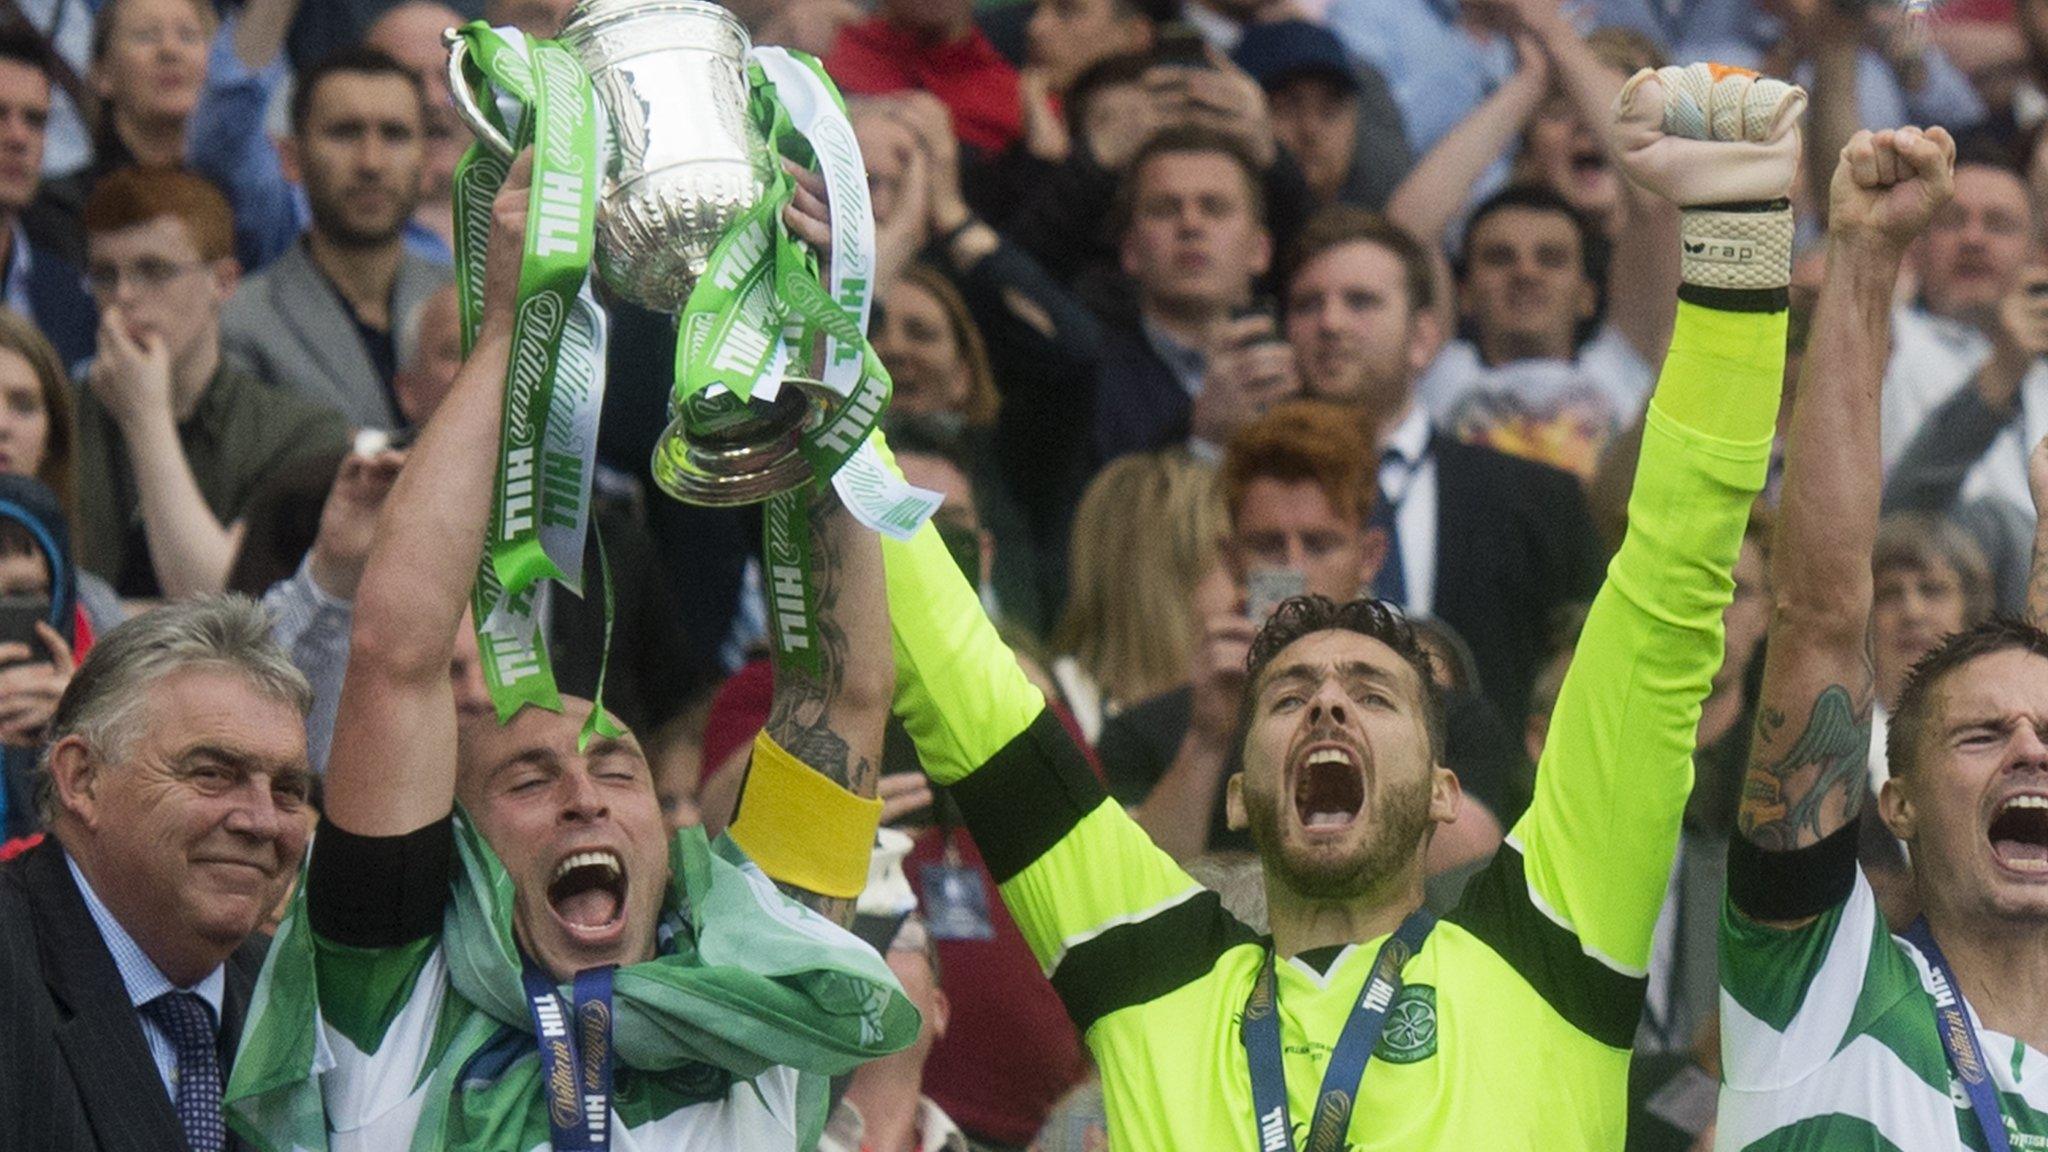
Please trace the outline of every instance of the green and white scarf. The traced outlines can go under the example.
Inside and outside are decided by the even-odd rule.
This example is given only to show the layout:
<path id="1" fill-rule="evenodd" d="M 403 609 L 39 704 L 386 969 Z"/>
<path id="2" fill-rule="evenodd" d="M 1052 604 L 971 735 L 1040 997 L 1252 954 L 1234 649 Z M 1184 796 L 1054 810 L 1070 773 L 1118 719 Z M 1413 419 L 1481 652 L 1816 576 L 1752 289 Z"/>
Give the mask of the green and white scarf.
<path id="1" fill-rule="evenodd" d="M 783 895 L 727 837 L 710 844 L 700 828 L 688 828 L 670 839 L 670 886 L 664 905 L 664 955 L 618 970 L 614 988 L 616 1061 L 636 1073 L 700 1078 L 704 1064 L 746 1081 L 780 1065 L 827 1078 L 907 1046 L 918 1035 L 919 1016 L 878 954 L 847 932 Z M 458 814 L 456 832 L 459 861 L 442 934 L 449 986 L 439 1025 L 455 1032 L 426 1076 L 429 1091 L 408 1152 L 506 1152 L 505 1139 L 529 1129 L 528 1117 L 545 1109 L 537 1051 L 529 1049 L 489 1083 L 455 1081 L 474 1055 L 508 1030 L 531 1038 L 512 925 L 514 884 L 480 834 Z M 225 1100 L 230 1124 L 262 1152 L 326 1152 L 328 1131 L 319 1075 L 328 1060 L 319 1003 L 319 961 L 308 923 L 303 883 L 259 976 Z M 813 1144 L 825 1118 L 823 1092 L 812 1091 L 802 1103 L 800 1137 Z M 488 1131 L 478 1131 L 478 1115 L 489 1117 Z"/>

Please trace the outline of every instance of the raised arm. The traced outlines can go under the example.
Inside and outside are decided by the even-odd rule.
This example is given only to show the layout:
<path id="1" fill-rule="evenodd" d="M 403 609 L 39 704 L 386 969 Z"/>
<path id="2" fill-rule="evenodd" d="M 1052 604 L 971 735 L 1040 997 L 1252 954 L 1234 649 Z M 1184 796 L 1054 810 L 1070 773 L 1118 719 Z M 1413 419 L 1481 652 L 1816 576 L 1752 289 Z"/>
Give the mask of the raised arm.
<path id="1" fill-rule="evenodd" d="M 453 808 L 457 757 L 457 718 L 450 667 L 489 520 L 531 161 L 522 156 L 497 197 L 487 255 L 482 330 L 446 398 L 422 434 L 386 500 L 373 546 L 356 589 L 350 652 L 328 763 L 325 814 L 335 825 L 359 836 L 396 836 L 412 832 L 447 816 Z"/>
<path id="2" fill-rule="evenodd" d="M 1535 902 L 1576 936 L 1582 950 L 1622 977 L 1639 977 L 1646 964 L 1692 778 L 1691 760 L 1702 702 L 1723 659 L 1722 615 L 1733 594 L 1732 572 L 1751 505 L 1765 479 L 1782 378 L 1792 222 L 1783 198 L 1796 164 L 1800 95 L 1782 85 L 1697 65 L 1638 74 L 1620 100 L 1613 148 L 1637 184 L 1684 207 L 1687 245 L 1710 245 L 1735 230 L 1752 238 L 1723 261 L 1687 260 L 1671 344 L 1649 407 L 1630 501 L 1627 533 L 1590 612 L 1553 713 L 1531 808 L 1508 836 Z M 1728 102 L 1736 115 L 1708 115 Z"/>
<path id="3" fill-rule="evenodd" d="M 1875 681 L 1867 638 L 1872 599 L 1871 560 L 1878 527 L 1881 473 L 1878 401 L 1888 352 L 1890 309 L 1903 252 L 1951 192 L 1954 144 L 1945 131 L 1908 129 L 1858 134 L 1845 146 L 1830 183 L 1830 237 L 1826 269 L 1786 449 L 1787 471 L 1772 559 L 1774 605 L 1764 683 L 1737 824 L 1746 846 L 1765 854 L 1788 853 L 1828 842 L 1839 847 L 1828 858 L 1853 861 L 1854 824 L 1864 795 Z M 1784 864 L 1738 848 L 1730 854 L 1730 899 L 1755 920 L 1796 922 L 1815 911 L 1771 898 L 1789 888 L 1764 880 Z M 1844 896 L 1852 868 L 1842 870 Z"/>
<path id="4" fill-rule="evenodd" d="M 831 486 L 820 484 L 807 509 L 818 665 L 814 674 L 778 658 L 767 733 L 775 744 L 832 784 L 864 801 L 875 797 L 883 736 L 896 681 L 879 538 L 852 518 Z M 787 893 L 843 926 L 851 923 L 855 905 L 852 896 L 821 893 L 776 876 Z M 732 830 L 733 838 L 760 858 L 771 876 L 777 875 L 773 852 L 760 852 L 761 819 L 743 790 Z M 838 828 L 796 827 L 789 821 L 785 831 L 806 836 L 829 835 Z M 864 857 L 868 842 L 850 846 Z"/>
<path id="5" fill-rule="evenodd" d="M 1391 194 L 1385 211 L 1388 218 L 1433 249 L 1440 247 L 1450 223 L 1464 210 L 1470 189 L 1483 173 L 1506 153 L 1550 90 L 1551 61 L 1536 40 L 1526 36 L 1516 38 L 1519 56 L 1518 71 L 1428 150 Z"/>

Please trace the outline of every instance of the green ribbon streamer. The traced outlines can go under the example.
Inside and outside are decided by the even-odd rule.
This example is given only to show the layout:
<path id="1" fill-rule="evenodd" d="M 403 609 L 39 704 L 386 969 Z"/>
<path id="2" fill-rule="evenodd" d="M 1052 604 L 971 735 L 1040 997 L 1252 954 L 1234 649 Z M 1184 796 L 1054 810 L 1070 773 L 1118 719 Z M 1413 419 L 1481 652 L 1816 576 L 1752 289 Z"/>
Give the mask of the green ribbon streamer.
<path id="1" fill-rule="evenodd" d="M 472 22 L 459 33 L 468 49 L 466 77 L 478 90 L 503 92 L 522 112 L 509 126 L 495 101 L 480 102 L 518 148 L 532 146 L 533 172 L 515 308 L 512 355 L 507 374 L 500 454 L 485 555 L 481 558 L 471 601 L 485 678 L 501 723 L 530 703 L 557 712 L 562 707 L 539 621 L 544 581 L 563 582 L 580 591 L 582 571 L 567 572 L 541 540 L 543 528 L 570 528 L 569 558 L 580 561 L 580 534 L 572 530 L 586 522 L 591 475 L 577 460 L 572 483 L 548 483 L 544 477 L 559 455 L 543 443 L 551 426 L 563 420 L 556 403 L 594 403 L 602 372 L 601 325 L 593 340 L 569 340 L 570 353 L 588 359 L 569 374 L 563 357 L 564 337 L 576 325 L 594 251 L 594 224 L 598 175 L 598 113 L 588 77 L 569 50 L 553 41 L 525 40 L 525 53 L 483 22 Z M 493 203 L 510 165 L 480 144 L 472 144 L 455 175 L 456 271 L 466 357 L 482 324 L 484 267 Z M 617 734 L 602 705 L 602 672 L 596 700 L 579 738 Z M 573 377 L 574 387 L 558 401 L 556 385 Z M 606 637 L 610 636 L 611 604 L 606 571 Z"/>
<path id="2" fill-rule="evenodd" d="M 844 355 L 857 349 L 861 369 L 853 388 L 817 426 L 806 431 L 798 449 L 812 470 L 812 484 L 770 497 L 764 513 L 764 556 L 772 637 L 778 665 L 811 674 L 818 672 L 815 589 L 809 563 L 808 502 L 817 486 L 828 483 L 868 439 L 893 391 L 890 378 L 862 332 L 860 322 L 821 286 L 816 256 L 784 225 L 781 212 L 795 191 L 781 164 L 770 161 L 763 198 L 735 221 L 716 244 L 680 318 L 671 411 L 683 413 L 688 431 L 702 435 L 743 416 L 761 381 L 796 364 L 807 366 L 828 336 Z M 795 129 L 773 83 L 757 62 L 746 70 L 750 88 L 749 111 L 769 144 L 770 153 L 815 168 L 818 162 L 809 142 Z M 809 66 L 836 104 L 840 96 L 813 61 L 799 53 L 789 54 Z M 912 526 L 922 517 L 923 503 L 909 500 Z M 669 461 L 682 468 L 691 467 L 678 450 Z"/>

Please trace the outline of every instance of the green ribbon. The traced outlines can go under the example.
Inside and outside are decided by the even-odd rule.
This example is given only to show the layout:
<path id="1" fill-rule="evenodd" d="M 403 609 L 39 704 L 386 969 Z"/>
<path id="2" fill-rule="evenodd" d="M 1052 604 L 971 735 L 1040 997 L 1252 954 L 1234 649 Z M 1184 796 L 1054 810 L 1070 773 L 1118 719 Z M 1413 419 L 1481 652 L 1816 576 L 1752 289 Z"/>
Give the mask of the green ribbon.
<path id="1" fill-rule="evenodd" d="M 530 703 L 557 712 L 562 707 L 540 622 L 550 581 L 580 594 L 597 413 L 602 397 L 604 323 L 589 289 L 599 164 L 600 114 L 589 79 L 568 48 L 473 22 L 459 31 L 467 49 L 466 80 L 496 98 L 483 105 L 517 148 L 532 146 L 533 172 L 517 293 L 496 480 L 487 542 L 471 598 L 484 674 L 501 723 Z M 480 144 L 472 144 L 455 174 L 456 269 L 465 356 L 482 324 L 484 265 L 494 200 L 506 177 L 509 163 Z M 602 678 L 581 737 L 616 733 L 602 706 Z M 610 630 L 610 583 L 606 572 L 606 635 Z"/>
<path id="2" fill-rule="evenodd" d="M 766 192 L 717 242 L 680 318 L 672 412 L 682 413 L 687 431 L 700 436 L 747 415 L 750 400 L 771 398 L 793 365 L 808 366 L 822 352 L 825 358 L 824 384 L 841 398 L 829 414 L 801 437 L 799 451 L 812 471 L 812 486 L 772 496 L 765 510 L 763 549 L 772 637 L 779 665 L 814 674 L 818 666 L 807 505 L 816 484 L 833 483 L 852 512 L 868 526 L 906 536 L 936 508 L 937 496 L 910 487 L 875 463 L 865 446 L 891 396 L 893 384 L 863 332 L 872 288 L 873 226 L 860 159 L 838 92 L 816 61 L 801 53 L 763 48 L 748 62 L 749 110 L 771 153 L 825 173 L 832 203 L 836 297 L 821 284 L 816 256 L 783 223 L 782 210 L 793 194 L 793 183 L 778 162 L 765 165 Z M 670 465 L 690 468 L 679 446 L 671 446 Z M 792 102 L 804 111 L 802 126 L 791 119 Z"/>

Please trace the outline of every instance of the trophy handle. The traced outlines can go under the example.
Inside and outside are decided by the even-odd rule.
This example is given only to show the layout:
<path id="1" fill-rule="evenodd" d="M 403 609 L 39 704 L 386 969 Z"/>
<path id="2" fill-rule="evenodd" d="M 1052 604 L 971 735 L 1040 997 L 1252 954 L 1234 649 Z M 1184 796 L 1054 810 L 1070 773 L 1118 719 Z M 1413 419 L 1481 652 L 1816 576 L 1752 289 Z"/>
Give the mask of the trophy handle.
<path id="1" fill-rule="evenodd" d="M 483 145 L 508 162 L 514 158 L 515 150 L 511 142 L 492 124 L 478 104 L 462 68 L 468 53 L 468 45 L 454 28 L 444 31 L 444 40 L 449 50 L 448 71 L 449 88 L 459 117 Z"/>

